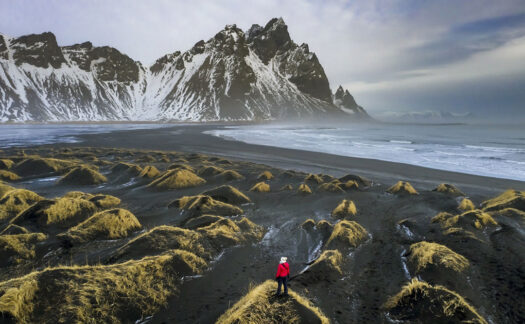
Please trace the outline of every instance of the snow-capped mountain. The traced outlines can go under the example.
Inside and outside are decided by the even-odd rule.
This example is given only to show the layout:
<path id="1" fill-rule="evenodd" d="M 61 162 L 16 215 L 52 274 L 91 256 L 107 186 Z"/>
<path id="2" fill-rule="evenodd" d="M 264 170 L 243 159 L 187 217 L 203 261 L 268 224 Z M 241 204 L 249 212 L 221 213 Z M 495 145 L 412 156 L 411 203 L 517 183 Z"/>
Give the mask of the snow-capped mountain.
<path id="1" fill-rule="evenodd" d="M 94 47 L 90 42 L 62 47 L 58 46 L 55 35 L 48 33 L 11 38 L 0 34 L 0 121 L 91 121 L 114 120 L 180 120 L 203 121 L 228 120 L 264 120 L 319 116 L 351 116 L 355 118 L 368 118 L 366 112 L 356 104 L 351 95 L 340 87 L 332 96 L 327 77 L 315 54 L 310 52 L 307 44 L 299 45 L 293 42 L 282 19 L 273 19 L 264 26 L 254 25 L 245 33 L 234 25 L 227 26 L 208 41 L 199 41 L 189 50 L 183 53 L 178 51 L 161 57 L 152 66 L 146 67 L 112 47 Z"/>

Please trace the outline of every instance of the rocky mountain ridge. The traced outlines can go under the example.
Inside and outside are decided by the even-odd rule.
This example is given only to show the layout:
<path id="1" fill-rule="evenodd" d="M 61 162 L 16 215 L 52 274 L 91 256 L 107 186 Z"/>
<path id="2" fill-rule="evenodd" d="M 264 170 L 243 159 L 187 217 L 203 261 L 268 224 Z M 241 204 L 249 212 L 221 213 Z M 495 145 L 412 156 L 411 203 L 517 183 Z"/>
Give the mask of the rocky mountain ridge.
<path id="1" fill-rule="evenodd" d="M 369 118 L 364 109 L 356 104 L 351 95 L 340 87 L 336 93 L 332 95 L 327 77 L 315 53 L 311 53 L 307 44 L 298 45 L 291 39 L 283 19 L 274 18 L 264 26 L 254 25 L 246 32 L 230 24 L 207 41 L 200 40 L 189 51 L 166 54 L 148 68 L 112 47 L 95 47 L 90 42 L 60 47 L 51 32 L 12 38 L 0 34 L 0 122 L 47 121 L 104 121 L 125 120 L 140 121 L 175 120 L 198 121 L 243 121 L 276 120 L 311 117 L 350 116 L 354 119 Z"/>

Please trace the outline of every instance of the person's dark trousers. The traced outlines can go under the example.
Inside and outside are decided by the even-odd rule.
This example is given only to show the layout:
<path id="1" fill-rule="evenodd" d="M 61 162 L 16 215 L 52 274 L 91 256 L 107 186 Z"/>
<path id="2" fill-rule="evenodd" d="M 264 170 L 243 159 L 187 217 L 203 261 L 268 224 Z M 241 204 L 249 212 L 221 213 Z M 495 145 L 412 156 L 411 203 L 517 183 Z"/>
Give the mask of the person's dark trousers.
<path id="1" fill-rule="evenodd" d="M 277 295 L 280 295 L 281 291 L 281 285 L 285 286 L 284 287 L 284 295 L 286 295 L 288 294 L 287 285 L 287 277 L 279 277 L 277 278 L 278 284 Z"/>

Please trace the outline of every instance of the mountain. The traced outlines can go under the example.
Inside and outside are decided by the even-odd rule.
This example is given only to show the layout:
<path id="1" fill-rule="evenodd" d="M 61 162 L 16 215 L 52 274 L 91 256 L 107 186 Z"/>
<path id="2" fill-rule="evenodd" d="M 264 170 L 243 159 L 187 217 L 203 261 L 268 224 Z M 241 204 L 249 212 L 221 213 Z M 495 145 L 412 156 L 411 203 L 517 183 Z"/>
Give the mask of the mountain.
<path id="1" fill-rule="evenodd" d="M 457 113 L 445 111 L 410 111 L 408 112 L 392 112 L 380 114 L 378 118 L 384 121 L 392 122 L 405 123 L 409 122 L 412 123 L 463 123 L 472 121 L 475 117 L 472 113 Z"/>
<path id="2" fill-rule="evenodd" d="M 362 118 L 370 118 L 366 112 L 363 107 L 359 106 L 352 95 L 350 94 L 348 90 L 344 90 L 340 85 L 334 95 L 334 99 L 333 101 L 335 105 L 345 112 L 356 116 L 360 116 Z"/>
<path id="3" fill-rule="evenodd" d="M 231 24 L 207 41 L 200 40 L 189 51 L 166 54 L 148 68 L 112 47 L 96 47 L 89 42 L 60 48 L 53 33 L 47 33 L 11 38 L 0 34 L 0 121 L 94 121 L 117 120 L 180 120 L 199 121 L 264 120 L 315 117 L 334 117 L 369 118 L 364 109 L 356 104 L 352 96 L 341 88 L 332 96 L 327 77 L 315 53 L 311 53 L 307 44 L 298 45 L 291 39 L 285 22 L 278 18 L 270 20 L 264 27 L 255 24 L 246 32 Z"/>

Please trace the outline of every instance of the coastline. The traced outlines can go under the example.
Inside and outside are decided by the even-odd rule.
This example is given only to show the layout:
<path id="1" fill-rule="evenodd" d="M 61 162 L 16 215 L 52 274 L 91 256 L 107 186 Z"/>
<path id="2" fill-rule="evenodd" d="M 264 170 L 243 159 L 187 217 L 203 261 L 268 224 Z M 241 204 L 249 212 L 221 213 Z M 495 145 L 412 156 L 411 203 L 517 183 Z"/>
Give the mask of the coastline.
<path id="1" fill-rule="evenodd" d="M 489 177 L 422 167 L 408 164 L 371 159 L 351 157 L 301 150 L 259 145 L 221 138 L 202 132 L 228 126 L 224 124 L 193 124 L 155 129 L 136 130 L 113 132 L 109 137 L 108 133 L 94 134 L 83 134 L 78 136 L 83 142 L 70 144 L 50 144 L 56 146 L 83 146 L 128 148 L 154 150 L 172 150 L 184 152 L 210 154 L 239 160 L 265 164 L 273 167 L 315 173 L 326 173 L 341 176 L 348 173 L 354 173 L 368 177 L 376 182 L 388 185 L 402 179 L 410 181 L 416 185 L 430 190 L 442 182 L 449 182 L 458 186 L 485 194 L 493 194 L 511 188 L 518 190 L 525 190 L 525 182 L 517 180 Z"/>

